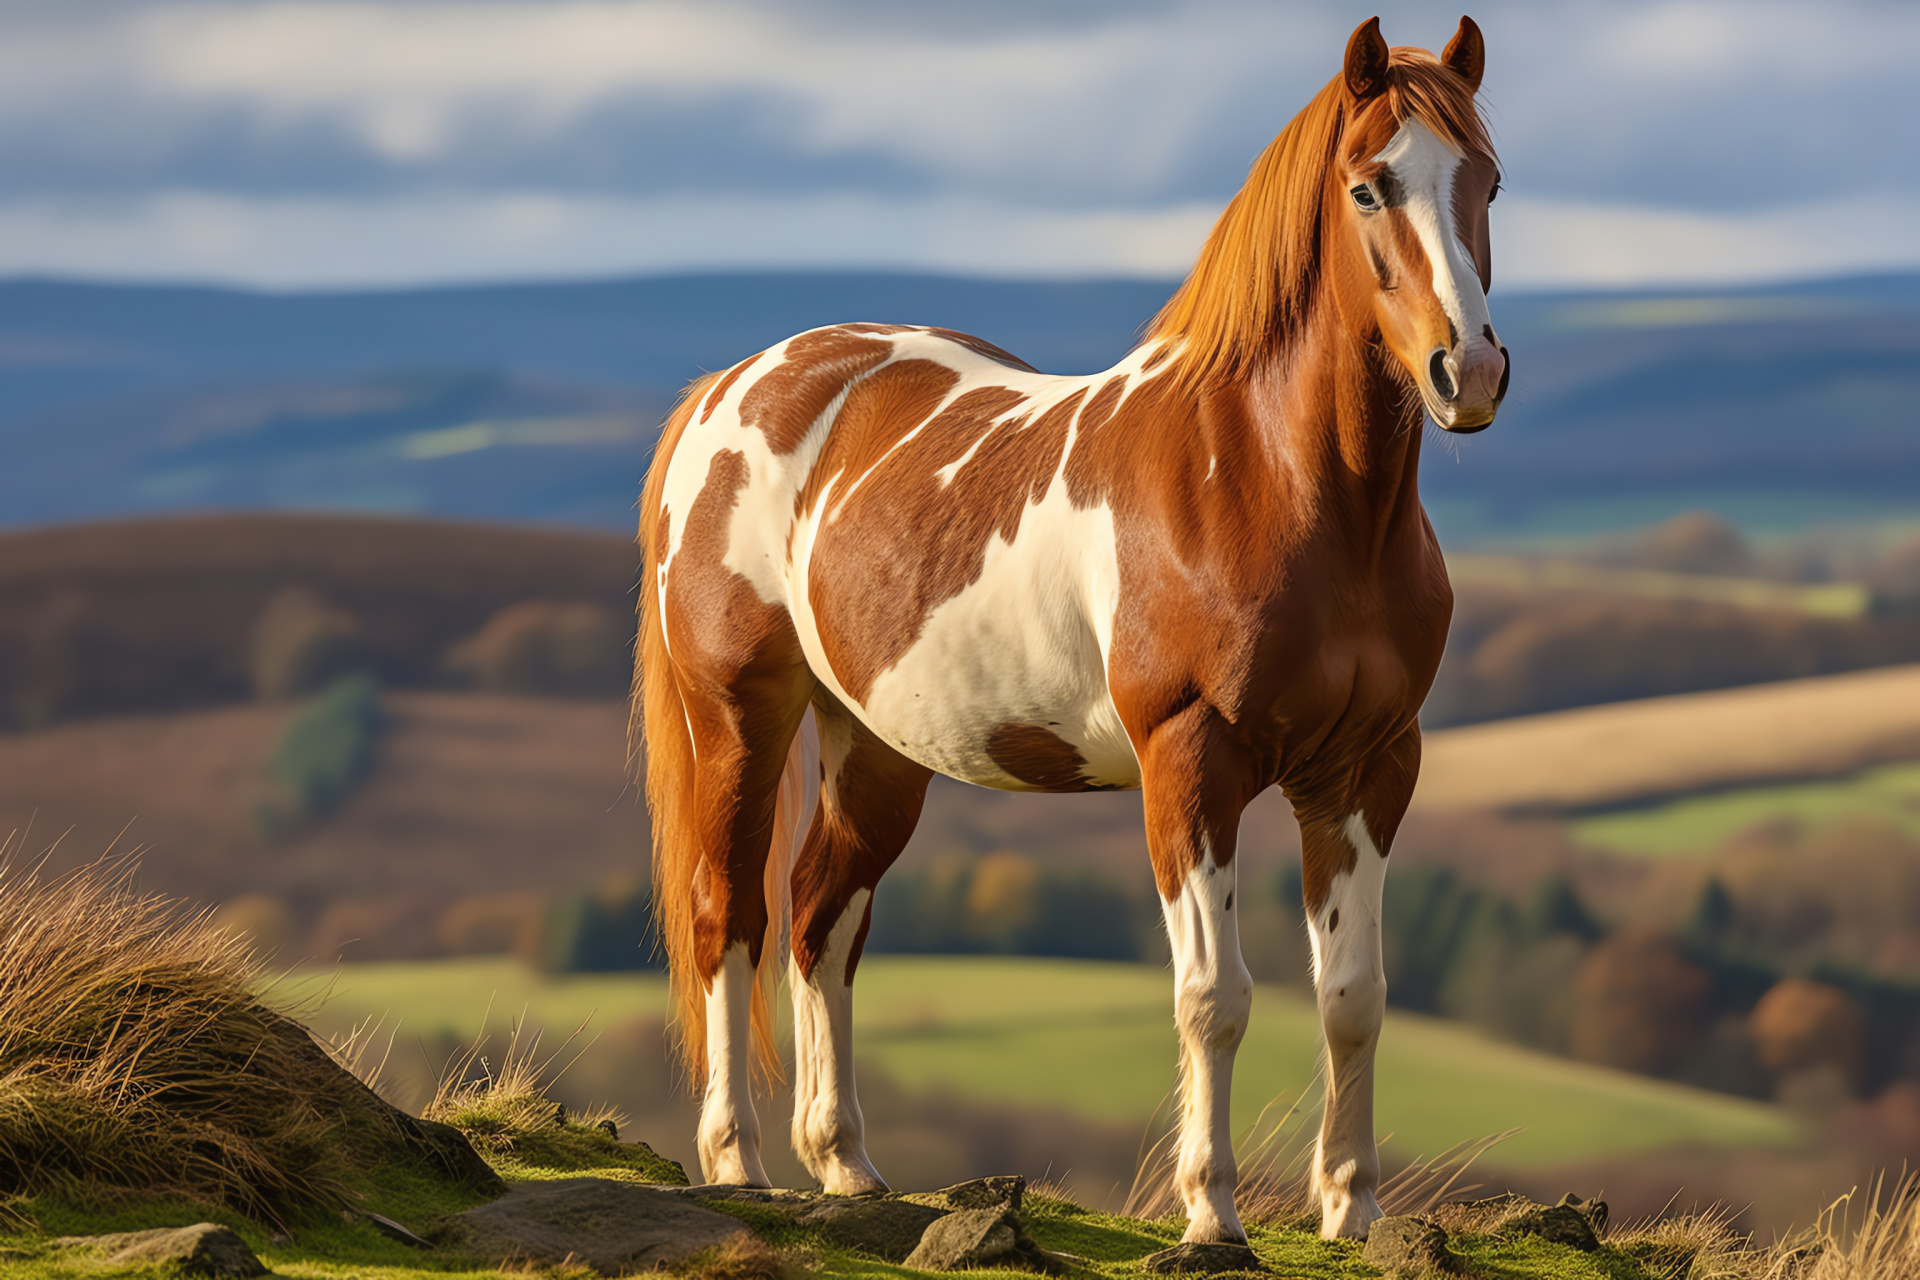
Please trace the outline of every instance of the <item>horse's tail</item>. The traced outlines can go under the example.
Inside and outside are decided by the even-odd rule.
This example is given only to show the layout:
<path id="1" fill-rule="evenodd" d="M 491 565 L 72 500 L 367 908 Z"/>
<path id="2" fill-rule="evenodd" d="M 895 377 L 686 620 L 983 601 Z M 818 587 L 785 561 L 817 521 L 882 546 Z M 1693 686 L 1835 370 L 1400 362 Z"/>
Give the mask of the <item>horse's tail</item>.
<path id="1" fill-rule="evenodd" d="M 694 879 L 701 853 L 694 828 L 699 819 L 694 802 L 695 754 L 687 715 L 669 653 L 659 591 L 661 566 L 669 551 L 669 530 L 662 504 L 665 477 L 676 445 L 714 378 L 710 376 L 690 383 L 663 427 L 641 496 L 638 540 L 643 554 L 637 605 L 639 623 L 628 734 L 629 766 L 644 770 L 646 798 L 651 819 L 652 913 L 673 989 L 679 1045 L 689 1076 L 697 1088 L 705 1079 L 705 992 L 694 963 Z"/>
<path id="2" fill-rule="evenodd" d="M 678 1046 L 691 1082 L 704 1085 L 707 987 L 695 963 L 694 902 L 702 847 L 695 834 L 702 817 L 694 803 L 695 755 L 688 716 L 673 667 L 659 605 L 659 570 L 670 549 L 662 505 L 665 476 L 674 449 L 694 413 L 720 374 L 692 382 L 665 424 L 643 490 L 638 536 L 643 556 L 638 604 L 639 626 L 628 735 L 630 766 L 643 769 L 652 829 L 653 916 L 671 977 Z M 819 771 L 806 765 L 818 756 L 809 734 L 796 732 L 781 779 L 764 885 L 768 922 L 756 975 L 752 1020 L 758 1063 L 771 1079 L 783 1076 L 775 1036 L 773 1011 L 778 973 L 784 964 L 790 916 L 789 881 L 793 845 L 807 807 L 809 784 Z"/>

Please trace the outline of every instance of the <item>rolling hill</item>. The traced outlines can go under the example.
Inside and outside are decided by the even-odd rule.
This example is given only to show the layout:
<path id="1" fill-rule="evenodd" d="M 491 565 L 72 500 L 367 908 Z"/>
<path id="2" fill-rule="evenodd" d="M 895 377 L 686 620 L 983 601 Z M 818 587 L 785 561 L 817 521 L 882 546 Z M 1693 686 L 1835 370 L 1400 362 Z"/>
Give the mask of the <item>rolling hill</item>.
<path id="1" fill-rule="evenodd" d="M 606 282 L 326 294 L 287 294 L 33 281 L 0 282 L 0 520 L 27 524 L 207 507 L 395 512 L 625 529 L 657 422 L 683 382 L 810 325 L 857 319 L 936 323 L 976 333 L 1051 371 L 1091 371 L 1118 358 L 1172 287 L 1169 281 L 1018 282 L 901 275 L 823 273 L 684 276 Z M 1696 293 L 1494 296 L 1496 317 L 1515 360 L 1514 388 L 1496 431 L 1432 447 L 1422 481 L 1438 527 L 1453 544 L 1618 527 L 1705 505 L 1762 530 L 1915 515 L 1920 453 L 1912 406 L 1920 400 L 1920 278 L 1903 274 Z"/>

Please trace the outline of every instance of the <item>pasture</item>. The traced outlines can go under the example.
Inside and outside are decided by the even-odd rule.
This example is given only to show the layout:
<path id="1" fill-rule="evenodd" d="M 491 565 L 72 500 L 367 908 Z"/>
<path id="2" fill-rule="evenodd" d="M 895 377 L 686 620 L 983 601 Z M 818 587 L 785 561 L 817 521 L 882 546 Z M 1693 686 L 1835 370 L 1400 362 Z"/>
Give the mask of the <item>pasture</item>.
<path id="1" fill-rule="evenodd" d="M 1426 736 L 1416 808 L 1567 811 L 1728 787 L 1838 775 L 1920 755 L 1920 666 L 1909 665 L 1740 688 L 1608 704 L 1446 730 Z"/>
<path id="2" fill-rule="evenodd" d="M 971 1100 L 1058 1109 L 1090 1119 L 1144 1128 L 1172 1084 L 1175 1047 L 1169 974 L 1147 966 L 998 957 L 888 957 L 863 961 L 856 1005 L 856 1043 L 863 1059 L 911 1090 L 935 1090 Z M 1378 1124 L 1389 1154 L 1406 1160 L 1512 1128 L 1521 1129 L 1489 1159 L 1503 1168 L 1541 1166 L 1678 1145 L 1736 1148 L 1788 1146 L 1801 1135 L 1797 1122 L 1777 1108 L 1539 1054 L 1491 1039 L 1461 1025 L 1392 1010 L 1383 1033 L 1378 1064 Z M 666 1013 L 666 981 L 657 975 L 588 975 L 548 980 L 509 960 L 484 959 L 344 966 L 335 973 L 297 976 L 281 988 L 290 998 L 311 997 L 329 985 L 333 994 L 310 1021 L 324 1031 L 340 1031 L 371 1017 L 399 1027 L 395 1043 L 476 1036 L 489 1009 L 495 1029 L 523 1013 L 556 1041 L 590 1018 L 598 1028 Z M 1290 1102 L 1315 1085 L 1319 1037 L 1317 1016 L 1304 994 L 1263 985 L 1235 1073 L 1235 1130 L 1248 1129 L 1275 1098 Z M 636 1134 L 672 1153 L 690 1144 L 691 1134 Z"/>
<path id="3" fill-rule="evenodd" d="M 1920 763 L 1909 762 L 1871 769 L 1840 779 L 1734 789 L 1580 818 L 1570 823 L 1572 832 L 1582 843 L 1618 852 L 1655 858 L 1678 857 L 1707 852 L 1738 832 L 1762 822 L 1782 819 L 1813 827 L 1845 820 L 1878 823 L 1920 838 Z"/>

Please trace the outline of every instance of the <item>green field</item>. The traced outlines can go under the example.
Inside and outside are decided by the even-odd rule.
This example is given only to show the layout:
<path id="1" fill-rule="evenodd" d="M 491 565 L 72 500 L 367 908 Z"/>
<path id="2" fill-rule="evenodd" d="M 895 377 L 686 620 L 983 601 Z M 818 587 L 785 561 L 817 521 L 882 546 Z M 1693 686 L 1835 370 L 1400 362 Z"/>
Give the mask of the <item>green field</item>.
<path id="1" fill-rule="evenodd" d="M 1666 858 L 1706 852 L 1744 828 L 1769 819 L 1790 818 L 1811 827 L 1849 819 L 1879 822 L 1920 838 L 1920 761 L 1875 768 L 1844 779 L 1739 789 L 1681 799 L 1655 806 L 1614 812 L 1579 819 L 1571 824 L 1572 833 L 1583 843 L 1635 855 Z"/>
<path id="2" fill-rule="evenodd" d="M 865 1059 L 910 1089 L 940 1088 L 977 1100 L 1060 1108 L 1090 1118 L 1144 1127 L 1172 1084 L 1174 1057 L 1170 977 L 1162 971 L 1134 965 L 1008 958 L 871 957 L 862 965 L 857 1006 L 858 1044 Z M 1389 1014 L 1378 1062 L 1378 1125 L 1401 1157 L 1431 1155 L 1455 1144 L 1513 1128 L 1524 1130 L 1497 1150 L 1501 1166 L 1524 1167 L 1677 1144 L 1740 1146 L 1789 1144 L 1800 1134 L 1796 1123 L 1776 1108 L 1547 1056 L 1486 1038 L 1461 1025 L 1397 1011 Z M 333 1030 L 370 1016 L 398 1019 L 404 1036 L 474 1035 L 490 1003 L 496 1025 L 522 1012 L 560 1036 L 591 1016 L 598 1027 L 665 1012 L 665 982 L 654 974 L 543 979 L 510 961 L 489 959 L 344 967 L 333 979 L 333 995 L 314 1023 Z M 1250 1126 L 1268 1103 L 1313 1089 L 1319 1040 L 1316 1014 L 1304 993 L 1262 986 L 1235 1073 L 1235 1125 Z M 288 989 L 312 991 L 322 979 L 304 979 Z"/>

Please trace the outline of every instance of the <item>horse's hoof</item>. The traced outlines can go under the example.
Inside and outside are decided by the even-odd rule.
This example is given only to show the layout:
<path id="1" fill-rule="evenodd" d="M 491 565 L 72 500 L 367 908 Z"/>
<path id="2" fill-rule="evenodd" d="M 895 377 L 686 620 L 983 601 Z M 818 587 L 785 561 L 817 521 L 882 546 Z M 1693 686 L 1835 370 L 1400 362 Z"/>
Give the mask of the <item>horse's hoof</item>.
<path id="1" fill-rule="evenodd" d="M 1356 1195 L 1340 1193 L 1327 1195 L 1323 1199 L 1323 1216 L 1321 1236 L 1326 1239 L 1348 1238 L 1365 1240 L 1372 1223 L 1383 1216 L 1372 1192 L 1364 1191 Z"/>

